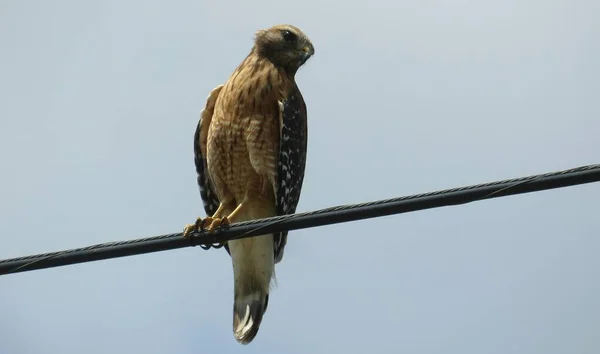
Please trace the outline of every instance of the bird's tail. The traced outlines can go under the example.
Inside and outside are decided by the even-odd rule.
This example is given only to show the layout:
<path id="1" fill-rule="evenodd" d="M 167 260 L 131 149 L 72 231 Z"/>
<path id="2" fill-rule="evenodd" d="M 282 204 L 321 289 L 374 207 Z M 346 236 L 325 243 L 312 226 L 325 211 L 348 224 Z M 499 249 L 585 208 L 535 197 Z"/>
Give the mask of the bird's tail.
<path id="1" fill-rule="evenodd" d="M 233 330 L 235 339 L 242 344 L 249 344 L 257 334 L 264 314 L 267 308 L 269 295 L 261 291 L 256 291 L 243 296 L 239 296 L 234 299 L 233 312 Z"/>
<path id="2" fill-rule="evenodd" d="M 234 273 L 233 333 L 237 341 L 242 344 L 249 344 L 256 336 L 268 304 L 270 285 L 274 277 L 274 255 L 273 234 L 257 236 L 228 241 Z M 263 203 L 259 202 L 253 202 L 252 207 L 247 209 L 238 215 L 235 222 L 264 218 L 275 215 L 274 206 L 270 203 Z"/>

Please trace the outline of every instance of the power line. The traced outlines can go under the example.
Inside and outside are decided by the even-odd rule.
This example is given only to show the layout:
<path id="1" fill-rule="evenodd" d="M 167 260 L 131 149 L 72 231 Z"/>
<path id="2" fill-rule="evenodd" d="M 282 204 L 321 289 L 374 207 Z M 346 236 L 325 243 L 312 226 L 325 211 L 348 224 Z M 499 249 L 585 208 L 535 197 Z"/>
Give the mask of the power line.
<path id="1" fill-rule="evenodd" d="M 142 254 L 199 245 L 206 249 L 211 247 L 220 248 L 225 241 L 235 239 L 289 230 L 293 230 L 378 217 L 446 206 L 463 204 L 475 201 L 558 188 L 600 181 L 600 163 L 549 173 L 433 192 L 365 203 L 339 206 L 308 212 L 232 224 L 229 228 L 218 230 L 210 234 L 200 232 L 192 234 L 190 238 L 182 238 L 182 232 L 140 239 L 99 244 L 81 248 L 10 259 L 0 260 L 0 275 L 107 259 Z"/>

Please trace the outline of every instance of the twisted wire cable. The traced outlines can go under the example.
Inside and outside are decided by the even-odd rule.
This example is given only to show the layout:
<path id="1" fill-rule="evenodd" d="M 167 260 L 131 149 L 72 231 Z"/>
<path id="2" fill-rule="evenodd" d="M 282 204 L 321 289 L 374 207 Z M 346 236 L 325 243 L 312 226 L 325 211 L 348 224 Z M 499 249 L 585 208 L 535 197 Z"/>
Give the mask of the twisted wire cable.
<path id="1" fill-rule="evenodd" d="M 192 233 L 189 238 L 184 238 L 182 232 L 125 241 L 110 242 L 73 249 L 9 259 L 0 260 L 0 275 L 107 259 L 156 252 L 192 246 L 200 246 L 205 249 L 222 247 L 225 242 L 229 240 L 255 236 L 289 230 L 293 230 L 404 213 L 452 205 L 459 205 L 481 200 L 558 188 L 600 181 L 600 164 L 594 164 L 561 171 L 461 187 L 438 191 L 369 202 L 337 206 L 319 210 L 231 224 L 229 227 L 209 233 L 201 231 Z"/>

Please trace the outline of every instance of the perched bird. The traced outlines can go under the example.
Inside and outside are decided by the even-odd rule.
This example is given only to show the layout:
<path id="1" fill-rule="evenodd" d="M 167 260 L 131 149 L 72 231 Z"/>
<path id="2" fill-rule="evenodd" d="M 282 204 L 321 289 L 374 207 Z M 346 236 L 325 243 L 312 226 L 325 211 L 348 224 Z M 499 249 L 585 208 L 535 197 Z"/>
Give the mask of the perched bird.
<path id="1" fill-rule="evenodd" d="M 209 94 L 194 136 L 194 149 L 197 178 L 207 218 L 198 218 L 194 224 L 186 225 L 183 233 L 186 237 L 200 228 L 210 232 L 221 226 L 244 221 L 294 213 L 299 199 L 304 176 L 307 145 L 307 115 L 305 102 L 295 81 L 296 72 L 314 53 L 313 44 L 301 30 L 291 25 L 278 25 L 258 31 L 251 51 L 223 85 L 217 87 Z M 288 232 L 276 233 L 230 241 L 224 246 L 232 259 L 234 279 L 233 330 L 236 341 L 247 345 L 255 338 L 268 304 L 270 284 L 274 276 L 274 265 L 282 260 Z"/>

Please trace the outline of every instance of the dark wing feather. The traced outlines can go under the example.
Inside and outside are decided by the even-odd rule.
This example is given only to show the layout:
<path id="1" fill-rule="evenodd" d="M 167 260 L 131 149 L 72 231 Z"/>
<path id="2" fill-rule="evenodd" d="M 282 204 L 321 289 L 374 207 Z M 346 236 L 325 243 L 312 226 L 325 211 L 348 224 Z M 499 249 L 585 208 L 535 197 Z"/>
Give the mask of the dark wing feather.
<path id="1" fill-rule="evenodd" d="M 300 197 L 303 181 L 306 161 L 307 141 L 307 113 L 305 103 L 299 89 L 295 87 L 287 98 L 279 102 L 280 106 L 280 144 L 278 164 L 277 215 L 294 214 Z M 275 262 L 278 263 L 283 257 L 284 250 L 287 240 L 287 231 L 274 234 L 274 242 Z"/>
<path id="2" fill-rule="evenodd" d="M 207 99 L 205 107 L 202 111 L 194 136 L 194 159 L 197 175 L 197 180 L 199 187 L 201 197 L 205 211 L 208 216 L 212 216 L 216 211 L 220 203 L 207 172 L 206 157 L 206 146 L 208 133 L 208 129 L 212 120 L 215 103 L 223 85 L 221 85 L 212 90 Z M 226 245 L 225 247 L 229 253 L 229 249 Z"/>
<path id="3" fill-rule="evenodd" d="M 201 197 L 205 211 L 208 216 L 212 216 L 216 211 L 219 205 L 219 200 L 213 188 L 210 180 L 207 174 L 205 173 L 206 169 L 206 159 L 203 155 L 199 145 L 200 128 L 202 119 L 201 119 L 196 130 L 194 137 L 194 159 L 197 175 L 197 180 L 199 187 Z"/>

